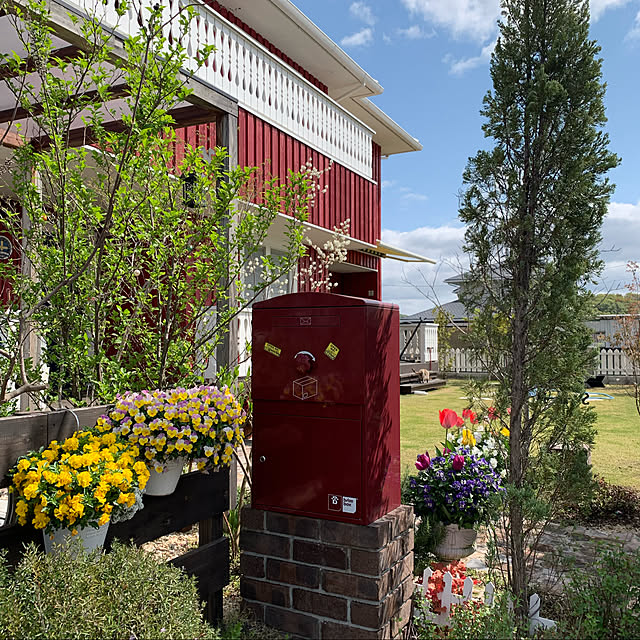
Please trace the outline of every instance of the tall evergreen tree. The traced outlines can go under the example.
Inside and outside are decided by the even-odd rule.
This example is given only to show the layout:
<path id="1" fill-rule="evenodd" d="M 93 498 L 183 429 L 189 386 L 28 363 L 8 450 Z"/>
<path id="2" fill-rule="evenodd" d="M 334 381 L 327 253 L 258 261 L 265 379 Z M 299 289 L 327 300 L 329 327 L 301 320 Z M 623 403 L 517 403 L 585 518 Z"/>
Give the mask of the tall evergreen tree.
<path id="1" fill-rule="evenodd" d="M 583 322 L 588 312 L 586 285 L 600 268 L 597 247 L 612 187 L 605 174 L 620 162 L 608 149 L 602 75 L 598 44 L 589 38 L 589 8 L 586 0 L 503 0 L 499 36 L 489 69 L 494 87 L 484 97 L 483 130 L 494 146 L 480 151 L 469 161 L 463 177 L 465 187 L 459 215 L 467 225 L 465 248 L 473 265 L 463 295 L 468 308 L 476 310 L 472 331 L 475 345 L 499 383 L 499 400 L 510 431 L 508 504 L 505 531 L 508 541 L 508 582 L 523 617 L 527 600 L 527 545 L 549 514 L 561 491 L 568 488 L 576 477 L 565 458 L 559 465 L 550 452 L 555 444 L 589 442 L 593 437 L 593 418 L 580 402 L 585 378 L 592 365 L 589 336 Z"/>

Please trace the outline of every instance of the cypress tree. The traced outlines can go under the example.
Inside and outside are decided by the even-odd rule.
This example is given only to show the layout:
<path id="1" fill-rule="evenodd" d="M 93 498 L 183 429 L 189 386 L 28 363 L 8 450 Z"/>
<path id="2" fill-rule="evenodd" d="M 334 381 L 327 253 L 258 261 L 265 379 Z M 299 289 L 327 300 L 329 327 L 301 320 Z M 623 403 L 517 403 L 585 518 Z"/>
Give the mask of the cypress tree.
<path id="1" fill-rule="evenodd" d="M 589 7 L 585 0 L 503 0 L 499 35 L 489 68 L 493 84 L 483 101 L 483 133 L 492 143 L 469 160 L 463 178 L 460 218 L 467 226 L 465 249 L 472 263 L 462 297 L 468 309 L 475 309 L 471 332 L 474 345 L 499 383 L 499 403 L 509 427 L 509 467 L 505 533 L 508 543 L 508 584 L 515 597 L 519 616 L 524 619 L 527 600 L 527 545 L 553 509 L 561 491 L 570 489 L 577 475 L 548 455 L 555 443 L 588 443 L 594 438 L 593 417 L 580 402 L 586 378 L 593 365 L 589 335 L 583 323 L 589 311 L 587 285 L 601 267 L 598 252 L 600 229 L 613 188 L 606 175 L 620 160 L 608 150 L 601 62 L 598 44 L 589 38 Z"/>

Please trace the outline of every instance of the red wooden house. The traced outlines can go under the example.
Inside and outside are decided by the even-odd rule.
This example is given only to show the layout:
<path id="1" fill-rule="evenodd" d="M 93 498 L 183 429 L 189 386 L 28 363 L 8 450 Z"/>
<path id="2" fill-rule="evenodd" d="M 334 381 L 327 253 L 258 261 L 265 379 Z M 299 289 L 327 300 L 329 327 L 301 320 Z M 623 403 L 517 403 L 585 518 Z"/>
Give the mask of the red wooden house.
<path id="1" fill-rule="evenodd" d="M 284 175 L 288 169 L 298 170 L 309 159 L 320 171 L 332 165 L 326 175 L 328 190 L 315 200 L 306 235 L 318 246 L 330 237 L 335 226 L 349 218 L 351 240 L 346 262 L 333 267 L 337 293 L 381 299 L 381 258 L 388 257 L 412 261 L 424 259 L 381 243 L 381 160 L 386 156 L 420 150 L 422 145 L 368 99 L 382 92 L 382 87 L 288 0 L 206 0 L 196 6 L 197 17 L 192 23 L 186 49 L 196 51 L 205 44 L 215 45 L 215 51 L 189 82 L 193 91 L 188 104 L 173 114 L 177 122 L 179 139 L 208 148 L 220 145 L 229 148 L 232 163 L 267 166 L 274 175 Z M 62 51 L 82 46 L 78 25 L 69 17 L 69 13 L 98 15 L 105 28 L 113 30 L 117 39 L 135 33 L 147 7 L 156 0 L 133 0 L 124 16 L 118 16 L 115 0 L 49 0 L 56 48 Z M 266 252 L 278 251 L 283 243 L 284 224 L 274 224 L 264 248 Z M 9 93 L 0 88 L 0 120 L 0 129 L 7 126 L 13 116 Z M 168 17 L 177 12 L 180 0 L 167 0 L 163 8 Z M 0 14 L 0 33 L 9 33 L 6 15 Z M 15 135 L 5 136 L 3 145 L 17 144 Z M 305 283 L 292 281 L 291 288 L 305 289 Z M 19 53 L 19 45 L 9 40 L 8 46 Z M 83 131 L 77 131 L 77 143 L 82 145 Z M 166 31 L 178 28 L 167 20 Z M 0 148 L 0 161 L 8 150 Z"/>

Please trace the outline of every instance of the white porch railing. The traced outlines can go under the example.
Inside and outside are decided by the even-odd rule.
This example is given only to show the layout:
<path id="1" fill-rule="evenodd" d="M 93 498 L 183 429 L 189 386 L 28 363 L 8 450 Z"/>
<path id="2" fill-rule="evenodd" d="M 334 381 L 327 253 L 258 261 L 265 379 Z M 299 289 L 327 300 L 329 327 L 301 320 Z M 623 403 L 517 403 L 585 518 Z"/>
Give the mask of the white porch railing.
<path id="1" fill-rule="evenodd" d="M 616 348 L 602 348 L 599 355 L 597 373 L 612 376 L 631 376 L 633 373 L 633 367 L 631 362 L 622 349 Z"/>
<path id="2" fill-rule="evenodd" d="M 175 41 L 179 35 L 178 20 L 171 20 L 183 6 L 193 6 L 197 16 L 192 21 L 184 43 L 189 59 L 186 65 L 188 71 L 194 72 L 194 77 L 230 95 L 242 107 L 367 179 L 372 179 L 372 131 L 327 95 L 320 91 L 297 72 L 272 54 L 259 43 L 205 5 L 181 0 L 168 0 L 162 3 L 166 37 Z M 157 0 L 133 0 L 122 17 L 118 16 L 114 0 L 64 0 L 79 12 L 94 16 L 107 27 L 126 37 L 138 33 L 140 23 L 148 18 L 148 8 L 155 4 Z M 216 49 L 201 68 L 196 70 L 195 53 L 205 45 L 215 45 Z"/>
<path id="3" fill-rule="evenodd" d="M 438 361 L 438 329 L 436 325 L 416 324 L 400 324 L 400 345 L 401 361 L 406 362 L 415 362 L 426 363 Z"/>

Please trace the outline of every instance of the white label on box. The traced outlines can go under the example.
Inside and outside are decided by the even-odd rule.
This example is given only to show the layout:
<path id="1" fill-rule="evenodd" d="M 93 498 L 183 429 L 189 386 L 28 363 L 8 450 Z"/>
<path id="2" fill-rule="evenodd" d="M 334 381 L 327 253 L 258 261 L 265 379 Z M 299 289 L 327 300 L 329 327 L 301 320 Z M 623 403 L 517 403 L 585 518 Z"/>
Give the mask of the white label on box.
<path id="1" fill-rule="evenodd" d="M 356 507 L 357 499 L 353 497 L 348 497 L 344 496 L 342 500 L 342 508 L 343 512 L 348 513 L 356 513 Z"/>

